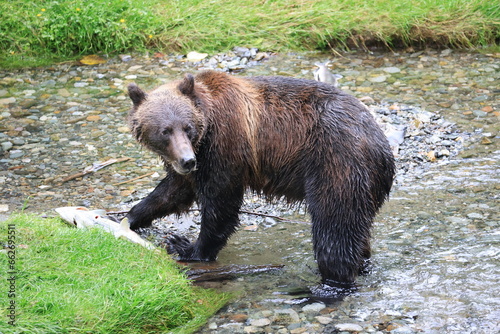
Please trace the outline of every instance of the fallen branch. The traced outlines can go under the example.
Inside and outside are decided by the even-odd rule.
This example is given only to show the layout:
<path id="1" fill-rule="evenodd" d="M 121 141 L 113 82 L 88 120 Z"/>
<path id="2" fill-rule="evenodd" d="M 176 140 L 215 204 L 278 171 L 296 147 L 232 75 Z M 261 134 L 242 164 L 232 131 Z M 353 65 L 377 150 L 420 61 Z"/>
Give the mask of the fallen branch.
<path id="1" fill-rule="evenodd" d="M 242 210 L 240 210 L 240 213 L 248 214 L 253 215 L 265 217 L 267 217 L 275 219 L 282 221 L 289 221 L 289 219 L 288 219 L 273 215 L 261 213 L 248 211 Z"/>
<path id="2" fill-rule="evenodd" d="M 98 171 L 98 170 L 108 166 L 115 163 L 127 161 L 133 159 L 129 157 L 124 157 L 126 158 L 112 159 L 111 159 L 101 163 L 96 163 L 91 166 L 86 167 L 83 172 L 77 173 L 69 176 L 65 178 L 60 182 L 64 183 L 77 178 L 82 177 L 88 174 Z"/>
<path id="3" fill-rule="evenodd" d="M 240 210 L 240 213 L 253 215 L 265 217 L 269 217 L 280 221 L 284 221 L 293 223 L 306 224 L 310 224 L 310 222 L 294 220 L 289 219 L 273 215 L 255 212 L 243 210 Z M 126 214 L 130 211 L 117 211 L 113 212 L 107 212 L 108 215 L 115 215 Z M 199 207 L 194 209 L 190 209 L 187 211 L 191 212 L 196 211 L 200 211 Z M 130 180 L 131 181 L 134 179 Z"/>
<path id="4" fill-rule="evenodd" d="M 218 267 L 216 266 L 207 266 L 204 268 L 194 268 L 187 271 L 187 278 L 197 282 L 212 281 L 220 281 L 233 279 L 239 276 L 244 275 L 248 275 L 276 271 L 280 270 L 285 266 L 281 264 L 277 265 L 230 265 Z"/>
<path id="5" fill-rule="evenodd" d="M 150 176 L 156 173 L 157 172 L 151 172 L 146 174 L 124 181 L 113 184 L 113 186 L 121 185 L 124 184 L 135 181 L 136 180 Z"/>

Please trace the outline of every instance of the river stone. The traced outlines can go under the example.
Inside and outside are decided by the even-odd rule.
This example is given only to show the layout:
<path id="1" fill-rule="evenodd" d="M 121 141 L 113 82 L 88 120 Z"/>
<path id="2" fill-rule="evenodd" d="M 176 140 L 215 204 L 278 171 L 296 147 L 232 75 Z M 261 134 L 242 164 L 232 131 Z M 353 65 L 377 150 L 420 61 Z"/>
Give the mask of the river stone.
<path id="1" fill-rule="evenodd" d="M 6 90 L 0 89 L 0 97 L 4 97 L 4 96 L 8 95 L 8 91 Z"/>
<path id="2" fill-rule="evenodd" d="M 412 328 L 404 326 L 403 327 L 399 327 L 394 329 L 389 332 L 392 334 L 411 334 L 416 332 L 412 329 Z"/>
<path id="3" fill-rule="evenodd" d="M 3 151 L 8 151 L 13 147 L 13 143 L 12 143 L 8 141 L 6 142 L 2 142 L 1 145 Z"/>
<path id="4" fill-rule="evenodd" d="M 385 71 L 383 72 L 390 73 L 399 73 L 401 70 L 399 68 L 395 67 L 387 67 L 383 69 Z"/>
<path id="5" fill-rule="evenodd" d="M 186 59 L 191 62 L 197 62 L 202 60 L 206 58 L 209 55 L 206 53 L 199 53 L 194 51 L 187 53 Z"/>
<path id="6" fill-rule="evenodd" d="M 467 217 L 471 219 L 483 219 L 484 217 L 483 215 L 479 213 L 474 212 L 472 213 L 467 214 Z"/>
<path id="7" fill-rule="evenodd" d="M 8 97 L 10 98 L 4 98 L 0 99 L 0 105 L 3 105 L 12 104 L 16 102 L 16 98 L 12 97 Z"/>
<path id="8" fill-rule="evenodd" d="M 355 332 L 359 332 L 363 331 L 363 327 L 357 324 L 349 323 L 344 323 L 340 324 L 336 324 L 335 327 L 338 331 Z"/>
<path id="9" fill-rule="evenodd" d="M 263 329 L 253 326 L 245 326 L 244 328 L 244 332 L 249 334 L 260 333 L 264 333 Z"/>
<path id="10" fill-rule="evenodd" d="M 316 316 L 315 319 L 319 321 L 318 322 L 324 325 L 328 324 L 333 321 L 333 319 L 329 317 L 323 316 Z"/>
<path id="11" fill-rule="evenodd" d="M 326 307 L 324 303 L 314 303 L 307 305 L 302 308 L 302 311 L 306 313 L 318 313 Z"/>
<path id="12" fill-rule="evenodd" d="M 271 324 L 271 322 L 270 320 L 266 318 L 264 318 L 260 319 L 252 320 L 250 323 L 251 326 L 258 327 L 263 327 L 267 326 Z"/>
<path id="13" fill-rule="evenodd" d="M 23 145 L 25 144 L 25 140 L 22 138 L 17 137 L 12 139 L 12 143 L 15 145 Z"/>
<path id="14" fill-rule="evenodd" d="M 57 94 L 62 97 L 67 97 L 71 96 L 71 94 L 67 89 L 63 88 L 59 89 L 58 88 Z"/>
<path id="15" fill-rule="evenodd" d="M 386 81 L 387 80 L 387 76 L 383 75 L 379 75 L 381 76 L 372 77 L 368 79 L 370 82 L 377 83 L 381 83 Z"/>
<path id="16" fill-rule="evenodd" d="M 12 159 L 20 158 L 20 157 L 24 156 L 24 152 L 23 152 L 20 150 L 11 150 L 10 153 L 9 158 Z"/>
<path id="17" fill-rule="evenodd" d="M 272 318 L 273 322 L 279 325 L 287 325 L 291 323 L 299 323 L 300 319 L 298 313 L 294 310 L 290 308 L 291 309 L 285 309 L 275 310 L 274 313 L 274 317 Z"/>
<path id="18" fill-rule="evenodd" d="M 142 68 L 144 66 L 140 65 L 134 65 L 130 67 L 126 70 L 129 72 L 133 72 L 138 70 Z"/>
<path id="19" fill-rule="evenodd" d="M 473 110 L 473 114 L 478 117 L 484 117 L 488 115 L 488 113 L 481 110 Z"/>
<path id="20" fill-rule="evenodd" d="M 463 225 L 468 224 L 469 220 L 467 218 L 452 216 L 450 217 L 446 217 L 446 220 L 454 224 L 458 224 Z"/>

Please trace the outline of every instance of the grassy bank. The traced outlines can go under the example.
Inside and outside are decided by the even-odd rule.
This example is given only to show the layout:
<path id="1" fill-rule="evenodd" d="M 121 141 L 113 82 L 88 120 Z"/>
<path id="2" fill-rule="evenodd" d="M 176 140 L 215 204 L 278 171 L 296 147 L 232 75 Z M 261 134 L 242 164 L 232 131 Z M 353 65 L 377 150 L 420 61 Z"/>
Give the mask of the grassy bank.
<path id="1" fill-rule="evenodd" d="M 207 318 L 225 303 L 227 297 L 208 290 L 194 288 L 179 271 L 177 265 L 165 254 L 159 254 L 127 241 L 115 239 L 112 235 L 98 229 L 80 230 L 69 227 L 57 219 L 42 219 L 26 215 L 18 215 L 0 224 L 0 241 L 4 245 L 0 260 L 2 286 L 0 296 L 0 333 L 153 333 L 168 332 L 189 333 L 205 322 Z M 9 325 L 11 311 L 10 306 L 15 305 L 15 326 Z M 8 253 L 11 245 L 15 246 L 15 253 Z M 8 280 L 14 274 L 15 280 Z"/>
<path id="2" fill-rule="evenodd" d="M 249 0 L 234 1 L 230 0 L 205 1 L 201 0 L 169 1 L 165 0 L 97 0 L 91 2 L 80 0 L 39 1 L 11 0 L 0 2 L 0 66 L 12 66 L 15 62 L 28 63 L 38 63 L 42 58 L 51 61 L 70 58 L 81 54 L 125 52 L 131 50 L 160 49 L 165 52 L 178 52 L 197 51 L 216 52 L 225 51 L 235 46 L 250 46 L 272 51 L 305 50 L 325 50 L 332 47 L 341 48 L 365 47 L 375 43 L 390 47 L 431 45 L 435 46 L 468 47 L 496 44 L 500 37 L 500 3 L 488 0 L 320 0 L 316 1 L 296 0 L 255 1 Z"/>

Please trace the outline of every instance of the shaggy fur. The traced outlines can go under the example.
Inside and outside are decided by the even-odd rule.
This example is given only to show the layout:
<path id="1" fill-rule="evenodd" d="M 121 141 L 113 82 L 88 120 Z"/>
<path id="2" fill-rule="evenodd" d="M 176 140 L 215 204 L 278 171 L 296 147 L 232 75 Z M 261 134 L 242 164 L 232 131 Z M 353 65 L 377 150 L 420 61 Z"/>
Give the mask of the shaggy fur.
<path id="1" fill-rule="evenodd" d="M 311 216 L 315 256 L 324 282 L 350 283 L 354 281 L 365 259 L 370 256 L 370 232 L 373 219 L 390 192 L 394 175 L 394 161 L 388 142 L 367 109 L 353 97 L 330 85 L 314 81 L 281 77 L 237 77 L 213 71 L 207 71 L 158 88 L 147 94 L 133 84 L 129 86 L 129 94 L 134 104 L 129 116 L 129 122 L 133 135 L 144 146 L 160 155 L 165 162 L 167 175 L 152 193 L 131 209 L 128 215 L 132 228 L 149 226 L 153 219 L 174 213 L 185 212 L 196 200 L 201 208 L 202 220 L 200 234 L 196 242 L 191 244 L 185 238 L 175 237 L 170 241 L 172 251 L 177 252 L 182 260 L 213 261 L 238 225 L 238 216 L 246 187 L 250 188 L 270 198 L 285 198 L 290 201 L 305 201 Z"/>

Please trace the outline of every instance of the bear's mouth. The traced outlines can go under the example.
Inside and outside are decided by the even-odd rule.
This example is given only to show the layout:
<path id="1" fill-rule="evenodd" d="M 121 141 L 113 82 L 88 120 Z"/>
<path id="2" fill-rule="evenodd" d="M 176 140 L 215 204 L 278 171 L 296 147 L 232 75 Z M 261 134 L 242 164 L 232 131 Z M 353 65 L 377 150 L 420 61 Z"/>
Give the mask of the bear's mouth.
<path id="1" fill-rule="evenodd" d="M 171 164 L 173 168 L 178 174 L 182 175 L 186 175 L 196 170 L 196 161 L 195 161 L 188 166 L 186 167 L 182 166 L 178 161 L 172 161 Z"/>

